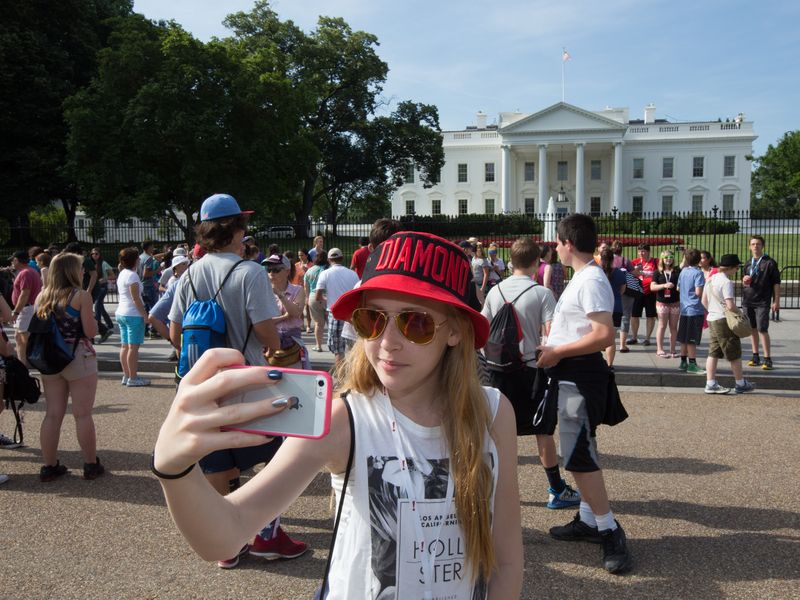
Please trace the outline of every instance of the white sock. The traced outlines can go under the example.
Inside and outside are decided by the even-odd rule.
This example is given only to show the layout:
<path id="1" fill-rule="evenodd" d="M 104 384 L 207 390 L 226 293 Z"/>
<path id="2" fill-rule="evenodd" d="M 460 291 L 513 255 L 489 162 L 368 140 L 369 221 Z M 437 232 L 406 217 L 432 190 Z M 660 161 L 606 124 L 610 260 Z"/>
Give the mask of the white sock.
<path id="1" fill-rule="evenodd" d="M 612 512 L 610 510 L 607 514 L 595 516 L 596 521 L 597 525 L 599 531 L 612 530 L 612 531 L 618 528 Z"/>
<path id="2" fill-rule="evenodd" d="M 716 379 L 709 379 L 711 380 L 707 380 L 707 387 L 714 387 L 717 383 Z"/>
<path id="3" fill-rule="evenodd" d="M 597 523 L 594 515 L 588 503 L 584 501 L 581 501 L 579 511 L 580 516 L 580 520 L 587 525 L 592 527 L 596 527 Z"/>
<path id="4" fill-rule="evenodd" d="M 735 381 L 736 385 L 740 386 L 744 386 L 746 382 L 746 380 L 744 379 L 740 380 L 737 380 Z"/>

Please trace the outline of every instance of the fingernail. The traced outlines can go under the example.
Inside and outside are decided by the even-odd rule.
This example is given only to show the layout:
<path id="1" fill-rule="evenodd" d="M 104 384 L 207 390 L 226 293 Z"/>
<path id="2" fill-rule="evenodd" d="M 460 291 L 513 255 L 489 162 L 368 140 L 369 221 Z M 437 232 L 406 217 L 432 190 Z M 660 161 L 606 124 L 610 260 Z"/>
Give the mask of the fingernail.
<path id="1" fill-rule="evenodd" d="M 279 398 L 281 399 L 277 399 L 272 402 L 272 406 L 276 408 L 281 408 L 286 406 L 290 403 L 289 402 L 287 398 Z"/>
<path id="2" fill-rule="evenodd" d="M 270 370 L 268 373 L 268 378 L 271 380 L 276 381 L 282 379 L 282 372 L 278 370 Z"/>

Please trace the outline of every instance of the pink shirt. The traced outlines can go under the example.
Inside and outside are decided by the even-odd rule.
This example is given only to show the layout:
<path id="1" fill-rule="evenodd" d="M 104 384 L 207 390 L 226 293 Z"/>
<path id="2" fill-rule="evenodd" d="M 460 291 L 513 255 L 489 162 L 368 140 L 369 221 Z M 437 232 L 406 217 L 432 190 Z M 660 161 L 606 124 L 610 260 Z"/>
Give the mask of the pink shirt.
<path id="1" fill-rule="evenodd" d="M 16 304 L 23 290 L 27 289 L 31 291 L 28 299 L 28 305 L 33 305 L 42 288 L 42 283 L 40 274 L 30 267 L 26 267 L 19 270 L 13 282 L 12 297 L 12 305 Z"/>

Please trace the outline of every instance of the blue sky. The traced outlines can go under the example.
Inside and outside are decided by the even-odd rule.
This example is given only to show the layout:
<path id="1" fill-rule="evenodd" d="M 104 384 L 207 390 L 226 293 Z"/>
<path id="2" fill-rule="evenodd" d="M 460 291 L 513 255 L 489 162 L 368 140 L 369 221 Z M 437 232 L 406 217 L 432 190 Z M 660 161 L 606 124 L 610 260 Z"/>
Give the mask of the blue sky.
<path id="1" fill-rule="evenodd" d="M 561 49 L 565 46 L 573 59 L 566 63 L 566 101 L 589 110 L 628 106 L 632 118 L 641 118 L 645 104 L 656 103 L 656 117 L 682 121 L 726 119 L 742 111 L 754 124 L 758 138 L 754 143 L 754 153 L 761 154 L 787 131 L 800 129 L 800 1 L 765 0 L 745 2 L 738 0 L 551 0 L 496 0 L 492 2 L 433 0 L 275 0 L 271 5 L 283 20 L 290 19 L 308 32 L 314 28 L 319 14 L 343 17 L 353 28 L 376 34 L 380 43 L 377 52 L 391 69 L 383 93 L 391 108 L 399 101 L 408 99 L 437 105 L 442 129 L 460 129 L 473 122 L 479 109 L 488 114 L 490 122 L 503 111 L 535 112 L 561 100 Z M 229 35 L 221 22 L 228 13 L 251 10 L 252 0 L 135 0 L 134 9 L 152 19 L 173 19 L 201 40 Z"/>

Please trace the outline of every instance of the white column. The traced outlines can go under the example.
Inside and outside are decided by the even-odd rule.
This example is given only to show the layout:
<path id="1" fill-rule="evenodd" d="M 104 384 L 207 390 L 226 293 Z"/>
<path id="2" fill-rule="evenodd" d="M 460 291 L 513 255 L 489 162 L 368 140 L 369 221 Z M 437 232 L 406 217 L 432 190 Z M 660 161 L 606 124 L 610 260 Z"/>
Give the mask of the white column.
<path id="1" fill-rule="evenodd" d="M 501 173 L 501 205 L 502 213 L 509 213 L 511 210 L 510 204 L 511 200 L 511 190 L 512 176 L 510 148 L 508 144 L 502 144 Z"/>
<path id="2" fill-rule="evenodd" d="M 613 198 L 613 207 L 615 207 L 619 210 L 622 210 L 621 206 L 623 198 L 622 195 L 622 141 L 617 142 L 613 142 L 614 150 L 614 172 L 613 179 L 614 183 Z"/>
<path id="3" fill-rule="evenodd" d="M 579 141 L 576 145 L 576 185 L 575 208 L 575 213 L 586 213 L 584 193 L 584 143 Z"/>
<path id="4" fill-rule="evenodd" d="M 546 152 L 547 148 L 547 144 L 539 144 L 538 148 L 539 152 L 539 157 L 537 166 L 538 170 L 539 186 L 538 185 L 539 193 L 538 213 L 543 213 L 547 211 L 548 201 L 547 161 L 547 157 Z"/>

